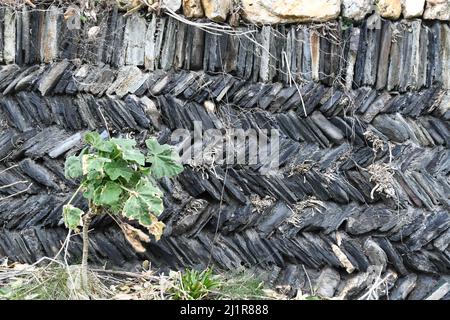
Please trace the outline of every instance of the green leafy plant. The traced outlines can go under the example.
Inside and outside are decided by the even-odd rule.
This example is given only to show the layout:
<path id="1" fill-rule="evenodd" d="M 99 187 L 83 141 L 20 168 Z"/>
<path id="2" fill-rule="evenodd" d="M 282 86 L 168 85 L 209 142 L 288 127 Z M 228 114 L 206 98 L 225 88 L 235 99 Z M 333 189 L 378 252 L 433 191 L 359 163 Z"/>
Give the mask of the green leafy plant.
<path id="1" fill-rule="evenodd" d="M 352 27 L 353 25 L 353 21 L 350 19 L 345 17 L 341 17 L 340 22 L 342 30 L 347 30 L 347 29 Z"/>
<path id="2" fill-rule="evenodd" d="M 174 288 L 173 299 L 178 300 L 194 300 L 203 299 L 209 294 L 211 290 L 216 289 L 220 287 L 220 282 L 217 277 L 214 276 L 211 269 L 207 269 L 202 271 L 192 270 L 188 270 L 182 274 L 178 286 Z"/>
<path id="3" fill-rule="evenodd" d="M 82 15 L 80 16 L 80 20 L 82 23 L 86 23 L 88 19 L 88 17 L 84 15 Z"/>
<path id="4" fill-rule="evenodd" d="M 93 218 L 98 215 L 107 214 L 114 216 L 121 216 L 132 220 L 136 220 L 150 232 L 158 240 L 162 233 L 164 224 L 156 219 L 163 210 L 162 192 L 158 187 L 155 180 L 164 177 L 171 177 L 183 172 L 183 167 L 179 163 L 177 154 L 167 145 L 160 145 L 154 138 L 146 140 L 147 154 L 142 153 L 136 146 L 136 141 L 132 139 L 112 138 L 104 141 L 96 131 L 85 134 L 84 139 L 88 146 L 81 151 L 79 155 L 67 157 L 65 164 L 65 174 L 67 178 L 81 178 L 79 188 L 70 201 L 63 207 L 63 216 L 66 226 L 72 230 L 78 230 L 79 227 L 83 226 L 83 251 L 81 268 L 83 286 L 87 287 L 88 232 L 89 226 Z M 129 225 L 121 226 L 130 244 L 140 240 L 147 240 L 143 232 Z M 70 203 L 80 190 L 88 201 L 89 209 L 85 212 Z"/>

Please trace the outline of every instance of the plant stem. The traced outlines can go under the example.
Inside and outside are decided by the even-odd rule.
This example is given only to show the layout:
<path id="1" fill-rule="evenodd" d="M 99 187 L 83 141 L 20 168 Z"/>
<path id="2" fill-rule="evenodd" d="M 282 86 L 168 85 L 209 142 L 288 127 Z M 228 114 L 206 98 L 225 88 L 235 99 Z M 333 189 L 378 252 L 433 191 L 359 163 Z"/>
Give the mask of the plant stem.
<path id="1" fill-rule="evenodd" d="M 83 248 L 82 255 L 81 274 L 82 288 L 85 290 L 89 289 L 88 288 L 88 265 L 89 243 L 89 235 L 88 233 L 90 224 L 94 215 L 90 209 L 87 214 L 83 217 Z"/>
<path id="2" fill-rule="evenodd" d="M 84 184 L 80 184 L 80 185 L 74 193 L 70 199 L 67 204 L 71 204 L 71 203 L 74 199 L 75 197 L 84 186 Z"/>

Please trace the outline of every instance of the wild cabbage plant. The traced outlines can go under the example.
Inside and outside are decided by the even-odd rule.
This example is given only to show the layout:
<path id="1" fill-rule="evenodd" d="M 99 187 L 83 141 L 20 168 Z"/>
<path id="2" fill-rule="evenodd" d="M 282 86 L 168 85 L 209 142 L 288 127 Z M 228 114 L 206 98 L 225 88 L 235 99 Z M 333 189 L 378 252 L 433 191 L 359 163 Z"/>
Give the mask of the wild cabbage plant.
<path id="1" fill-rule="evenodd" d="M 77 155 L 68 157 L 65 163 L 65 174 L 67 178 L 80 179 L 79 188 L 67 205 L 63 209 L 64 222 L 69 229 L 76 230 L 82 226 L 83 230 L 82 281 L 83 287 L 87 287 L 88 232 L 89 226 L 93 218 L 98 215 L 109 214 L 113 216 L 121 216 L 138 221 L 140 225 L 147 228 L 152 235 L 158 240 L 162 233 L 164 224 L 157 219 L 163 210 L 163 192 L 159 189 L 155 179 L 175 176 L 183 171 L 183 167 L 179 162 L 178 154 L 168 145 L 160 145 L 155 138 L 146 140 L 147 154 L 142 153 L 137 147 L 135 139 L 115 138 L 103 140 L 97 132 L 90 132 L 84 135 L 84 139 L 88 146 Z M 86 212 L 74 206 L 70 203 L 78 192 L 83 192 L 83 196 L 88 200 L 88 211 Z M 138 229 L 130 226 L 139 238 L 144 234 Z"/>

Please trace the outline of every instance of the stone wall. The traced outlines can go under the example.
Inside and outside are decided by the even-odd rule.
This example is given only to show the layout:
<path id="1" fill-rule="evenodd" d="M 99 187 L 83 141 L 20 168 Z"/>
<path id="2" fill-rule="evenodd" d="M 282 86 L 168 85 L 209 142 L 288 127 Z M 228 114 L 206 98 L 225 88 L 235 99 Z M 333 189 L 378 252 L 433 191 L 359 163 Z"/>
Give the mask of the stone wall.
<path id="1" fill-rule="evenodd" d="M 179 177 L 158 182 L 165 191 L 165 210 L 161 217 L 167 226 L 161 241 L 146 244 L 147 252 L 136 254 L 109 217 L 95 220 L 91 234 L 92 264 L 136 269 L 145 258 L 161 269 L 213 265 L 222 270 L 251 268 L 292 296 L 298 290 L 310 291 L 309 279 L 318 295 L 351 299 L 363 297 L 378 279 L 384 283 L 371 293 L 379 297 L 393 299 L 450 299 L 450 198 L 450 99 L 448 95 L 449 23 L 419 19 L 393 21 L 370 13 L 362 21 L 352 23 L 334 20 L 328 22 L 266 26 L 241 26 L 214 34 L 166 15 L 135 13 L 127 16 L 115 9 L 99 11 L 95 21 L 87 18 L 78 29 L 69 29 L 63 15 L 67 8 L 51 7 L 41 11 L 26 7 L 13 14 L 12 8 L 0 8 L 0 226 L 0 256 L 31 263 L 43 256 L 54 256 L 67 234 L 61 219 L 61 206 L 68 201 L 77 186 L 63 175 L 64 158 L 82 149 L 81 136 L 87 130 L 109 131 L 113 135 L 133 135 L 140 141 L 153 134 L 162 142 L 169 142 L 170 133 L 179 128 L 192 129 L 194 121 L 200 121 L 204 128 L 230 128 L 276 129 L 280 131 L 280 175 L 271 178 L 260 173 L 262 163 L 252 166 L 187 167 Z M 74 236 L 69 249 L 69 260 L 78 261 L 82 242 Z M 74 204 L 86 206 L 80 196 Z"/>

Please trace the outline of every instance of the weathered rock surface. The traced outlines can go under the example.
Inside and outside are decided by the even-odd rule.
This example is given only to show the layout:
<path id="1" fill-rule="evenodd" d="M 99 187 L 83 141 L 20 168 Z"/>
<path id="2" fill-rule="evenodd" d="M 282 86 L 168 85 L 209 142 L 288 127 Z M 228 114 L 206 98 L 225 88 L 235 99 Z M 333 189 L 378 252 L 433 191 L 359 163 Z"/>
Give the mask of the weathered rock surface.
<path id="1" fill-rule="evenodd" d="M 390 299 L 393 300 L 406 300 L 406 299 L 411 292 L 415 287 L 417 279 L 417 275 L 413 274 L 409 274 L 409 275 L 399 279 L 390 294 Z"/>
<path id="2" fill-rule="evenodd" d="M 339 273 L 334 270 L 330 268 L 325 268 L 322 272 L 318 278 L 315 292 L 320 296 L 323 297 L 330 298 L 334 297 L 335 293 L 336 290 L 340 282 L 340 277 Z"/>
<path id="3" fill-rule="evenodd" d="M 175 12 L 179 10 L 181 8 L 182 4 L 182 0 L 161 0 L 161 8 L 167 8 Z"/>
<path id="4" fill-rule="evenodd" d="M 51 6 L 48 12 L 45 17 L 44 33 L 46 34 L 45 41 L 41 41 L 41 58 L 43 62 L 47 63 L 51 62 L 57 58 L 58 54 L 58 38 L 59 36 L 58 17 L 62 15 L 62 10 L 55 6 Z"/>
<path id="5" fill-rule="evenodd" d="M 376 4 L 380 14 L 382 17 L 390 19 L 398 19 L 402 13 L 402 9 L 401 0 L 379 0 Z"/>
<path id="6" fill-rule="evenodd" d="M 342 16 L 346 18 L 358 21 L 361 20 L 374 9 L 374 1 L 372 0 L 343 0 L 342 3 Z"/>
<path id="7" fill-rule="evenodd" d="M 204 11 L 203 9 L 201 0 L 183 0 L 183 13 L 186 17 L 191 18 L 200 18 L 204 16 Z"/>
<path id="8" fill-rule="evenodd" d="M 450 20 L 450 2 L 447 0 L 426 0 L 426 5 L 425 10 L 423 16 L 424 19 L 435 20 Z"/>
<path id="9" fill-rule="evenodd" d="M 421 17 L 424 11 L 425 7 L 425 0 L 402 0 L 402 13 L 403 17 L 408 19 L 411 18 Z"/>
<path id="10" fill-rule="evenodd" d="M 5 9 L 3 19 L 4 17 L 3 38 L 3 60 L 7 63 L 13 63 L 15 60 L 15 56 L 16 34 L 16 25 L 14 17 L 14 11 L 11 9 Z"/>
<path id="11" fill-rule="evenodd" d="M 242 3 L 243 12 L 247 20 L 253 23 L 262 24 L 292 23 L 297 22 L 326 21 L 331 20 L 339 16 L 341 8 L 341 0 L 319 0 L 315 1 L 299 0 L 290 1 L 282 0 L 243 0 Z"/>
<path id="12" fill-rule="evenodd" d="M 433 292 L 426 297 L 425 300 L 440 300 L 444 298 L 450 291 L 450 283 L 448 279 L 442 279 L 444 280 L 439 282 L 437 286 L 433 291 Z"/>
<path id="13" fill-rule="evenodd" d="M 127 21 L 124 33 L 123 55 L 125 64 L 132 65 L 138 65 L 136 66 L 144 65 L 144 53 L 145 37 L 146 23 L 145 19 L 136 15 L 132 15 Z"/>
<path id="14" fill-rule="evenodd" d="M 224 22 L 227 18 L 229 13 L 230 13 L 232 2 L 231 0 L 202 0 L 202 4 L 203 8 L 205 14 L 210 20 L 218 22 Z"/>

